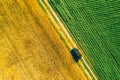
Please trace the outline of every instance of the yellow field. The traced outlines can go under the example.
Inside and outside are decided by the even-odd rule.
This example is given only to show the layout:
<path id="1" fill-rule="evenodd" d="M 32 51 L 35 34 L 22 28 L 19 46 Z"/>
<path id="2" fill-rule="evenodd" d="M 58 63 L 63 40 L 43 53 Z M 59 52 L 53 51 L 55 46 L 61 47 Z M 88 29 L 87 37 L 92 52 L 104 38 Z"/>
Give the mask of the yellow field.
<path id="1" fill-rule="evenodd" d="M 77 64 L 73 61 L 72 57 L 65 47 L 64 45 L 50 23 L 47 17 L 42 10 L 38 4 L 36 0 L 0 0 L 0 80 L 66 80 L 78 80 L 82 79 L 84 80 L 86 79 L 82 72 L 79 68 Z"/>

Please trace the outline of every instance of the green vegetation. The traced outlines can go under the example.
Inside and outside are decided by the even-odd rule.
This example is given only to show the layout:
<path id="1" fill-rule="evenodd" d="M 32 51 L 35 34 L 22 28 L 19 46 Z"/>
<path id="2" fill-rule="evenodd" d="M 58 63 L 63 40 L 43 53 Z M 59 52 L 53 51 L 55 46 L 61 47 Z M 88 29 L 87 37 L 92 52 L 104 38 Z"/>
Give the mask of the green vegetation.
<path id="1" fill-rule="evenodd" d="M 71 34 L 77 43 L 82 49 L 94 68 L 94 70 L 97 75 L 99 79 L 104 80 L 111 80 L 109 79 L 115 80 L 119 80 L 120 78 L 120 1 L 105 1 L 95 0 L 97 1 L 91 0 L 92 1 L 86 0 L 50 0 L 50 3 L 53 8 L 59 16 L 65 25 L 67 25 L 66 28 L 68 28 L 71 33 Z"/>

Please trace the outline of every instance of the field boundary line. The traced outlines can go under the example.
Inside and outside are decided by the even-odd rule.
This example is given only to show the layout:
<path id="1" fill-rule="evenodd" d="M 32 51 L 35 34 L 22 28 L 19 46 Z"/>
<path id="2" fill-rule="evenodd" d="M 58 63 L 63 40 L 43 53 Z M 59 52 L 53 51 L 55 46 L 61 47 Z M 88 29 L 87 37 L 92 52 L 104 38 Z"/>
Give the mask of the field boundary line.
<path id="1" fill-rule="evenodd" d="M 37 0 L 40 2 L 46 13 L 49 18 L 49 20 L 50 18 L 53 24 L 54 24 L 54 28 L 58 31 L 60 32 L 56 32 L 60 35 L 60 37 L 61 35 L 64 40 L 66 44 L 65 44 L 67 47 L 69 51 L 73 48 L 75 47 L 79 49 L 80 49 L 80 51 L 83 55 L 82 60 L 82 61 L 86 66 L 89 70 L 93 76 L 95 80 L 98 80 L 96 76 L 87 63 L 86 60 L 85 61 L 86 58 L 83 51 L 82 52 L 82 48 L 81 50 L 77 45 L 74 41 L 72 37 L 70 35 L 68 31 L 64 25 L 61 21 L 58 16 L 52 8 L 47 0 Z M 90 74 L 88 77 L 91 79 Z M 85 57 L 85 60 L 84 58 Z"/>

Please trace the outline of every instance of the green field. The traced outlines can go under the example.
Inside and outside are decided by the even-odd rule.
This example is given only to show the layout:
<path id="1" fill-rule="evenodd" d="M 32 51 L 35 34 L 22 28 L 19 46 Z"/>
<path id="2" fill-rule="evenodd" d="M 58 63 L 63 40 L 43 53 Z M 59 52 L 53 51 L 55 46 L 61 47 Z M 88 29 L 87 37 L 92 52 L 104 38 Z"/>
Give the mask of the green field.
<path id="1" fill-rule="evenodd" d="M 66 26 L 75 40 L 76 42 L 79 46 L 82 49 L 94 68 L 94 71 L 100 80 L 120 80 L 120 1 L 108 1 L 100 0 L 96 1 L 92 0 L 91 1 L 87 0 L 50 0 L 49 2 L 60 18 Z"/>

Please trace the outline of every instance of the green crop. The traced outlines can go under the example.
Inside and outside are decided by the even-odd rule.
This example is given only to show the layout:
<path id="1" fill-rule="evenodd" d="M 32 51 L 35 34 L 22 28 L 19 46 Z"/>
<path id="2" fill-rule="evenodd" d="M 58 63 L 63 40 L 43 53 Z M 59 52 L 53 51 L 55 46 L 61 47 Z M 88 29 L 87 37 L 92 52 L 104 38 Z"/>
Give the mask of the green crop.
<path id="1" fill-rule="evenodd" d="M 113 1 L 95 0 L 97 1 L 90 0 L 92 1 L 86 0 L 51 0 L 49 1 L 51 5 L 56 12 L 57 13 L 64 24 L 68 26 L 65 27 L 68 28 L 71 34 L 79 46 L 84 52 L 87 57 L 93 66 L 94 68 L 94 70 L 97 75 L 99 79 L 104 80 L 119 80 L 120 78 L 120 1 Z"/>

